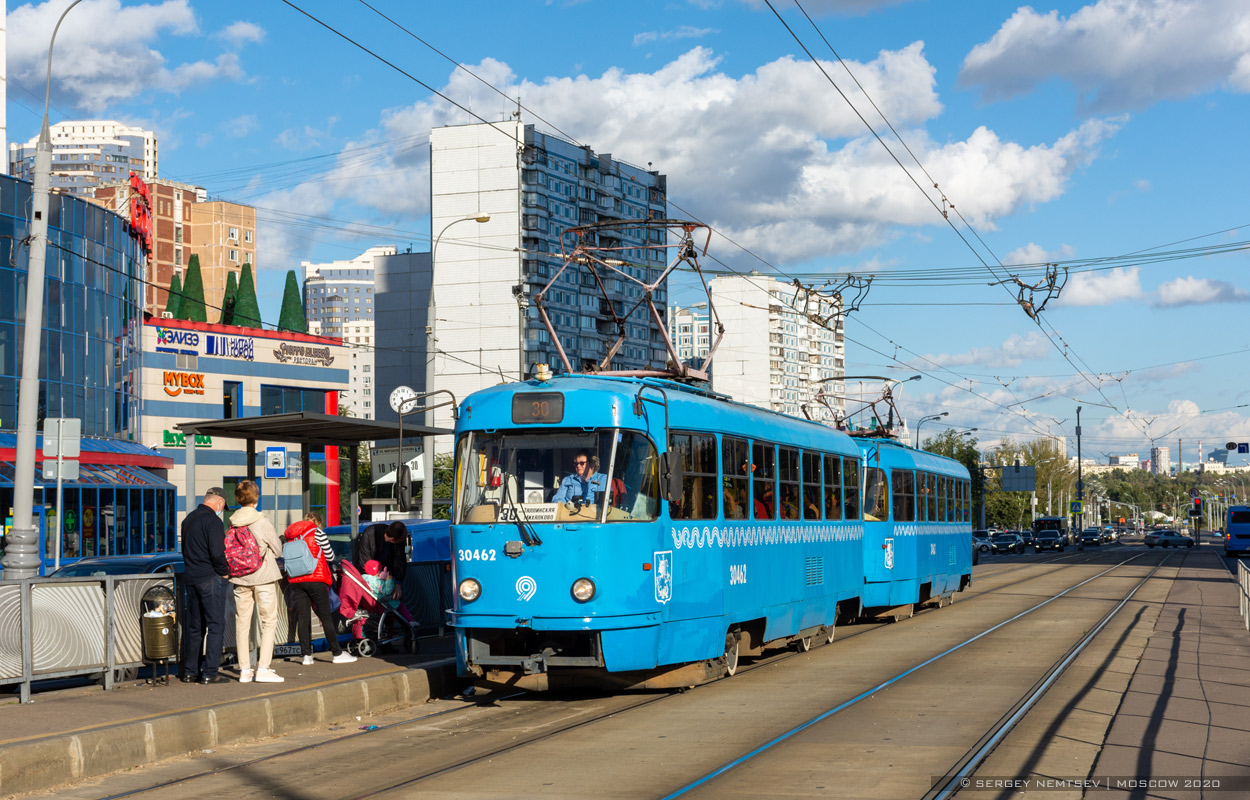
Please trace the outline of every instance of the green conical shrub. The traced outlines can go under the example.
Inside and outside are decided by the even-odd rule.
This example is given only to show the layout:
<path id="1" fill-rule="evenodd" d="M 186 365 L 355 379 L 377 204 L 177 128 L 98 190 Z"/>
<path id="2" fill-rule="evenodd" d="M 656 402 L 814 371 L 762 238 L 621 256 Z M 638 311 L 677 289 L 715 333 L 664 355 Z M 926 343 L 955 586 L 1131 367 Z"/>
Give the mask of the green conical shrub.
<path id="1" fill-rule="evenodd" d="M 297 276 L 295 270 L 288 270 L 278 325 L 279 330 L 303 333 L 307 333 L 307 322 L 303 305 Z"/>
<path id="2" fill-rule="evenodd" d="M 166 311 L 175 319 L 179 318 L 179 311 L 182 293 L 182 285 L 179 273 L 175 272 L 171 281 L 168 291 Z"/>
<path id="3" fill-rule="evenodd" d="M 199 260 L 197 255 L 191 255 L 183 288 L 183 295 L 179 308 L 179 314 L 176 318 L 190 321 L 207 322 L 207 312 L 205 307 L 203 282 Z"/>
<path id="4" fill-rule="evenodd" d="M 220 324 L 225 325 L 233 325 L 234 311 L 238 286 L 234 272 L 228 272 L 227 282 L 222 302 Z"/>
<path id="5" fill-rule="evenodd" d="M 233 324 L 244 327 L 261 328 L 262 324 L 254 280 L 250 263 L 245 263 L 242 268 L 233 311 Z"/>

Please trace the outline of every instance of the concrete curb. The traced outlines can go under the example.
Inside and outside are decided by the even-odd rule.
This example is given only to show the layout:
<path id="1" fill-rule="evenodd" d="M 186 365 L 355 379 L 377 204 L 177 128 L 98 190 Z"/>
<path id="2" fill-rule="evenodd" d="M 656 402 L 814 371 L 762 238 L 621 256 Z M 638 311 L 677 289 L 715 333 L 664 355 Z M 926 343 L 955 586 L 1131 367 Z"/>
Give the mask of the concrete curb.
<path id="1" fill-rule="evenodd" d="M 280 736 L 353 718 L 366 713 L 377 713 L 423 702 L 450 691 L 456 680 L 454 658 L 426 666 L 327 686 L 231 702 L 225 705 L 141 721 L 129 722 L 75 734 L 54 736 L 0 747 L 0 797 L 34 792 L 199 751 L 246 742 L 269 736 Z"/>

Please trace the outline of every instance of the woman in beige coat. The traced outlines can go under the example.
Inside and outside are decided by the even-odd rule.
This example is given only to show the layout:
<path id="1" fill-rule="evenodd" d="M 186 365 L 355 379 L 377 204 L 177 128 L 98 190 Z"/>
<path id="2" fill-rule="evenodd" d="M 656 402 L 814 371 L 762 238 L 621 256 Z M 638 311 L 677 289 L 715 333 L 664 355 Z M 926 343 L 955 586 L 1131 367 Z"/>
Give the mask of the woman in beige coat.
<path id="1" fill-rule="evenodd" d="M 233 585 L 236 610 L 236 643 L 241 682 L 258 682 L 277 683 L 285 680 L 270 667 L 275 640 L 278 617 L 281 574 L 277 562 L 282 552 L 281 541 L 271 522 L 258 511 L 259 489 L 253 481 L 243 480 L 235 488 L 235 499 L 242 507 L 230 516 L 230 527 L 248 527 L 255 537 L 263 558 L 261 566 L 255 571 L 247 575 L 229 578 Z M 259 616 L 260 634 L 257 669 L 253 671 L 250 665 L 250 636 L 252 615 L 254 606 Z"/>

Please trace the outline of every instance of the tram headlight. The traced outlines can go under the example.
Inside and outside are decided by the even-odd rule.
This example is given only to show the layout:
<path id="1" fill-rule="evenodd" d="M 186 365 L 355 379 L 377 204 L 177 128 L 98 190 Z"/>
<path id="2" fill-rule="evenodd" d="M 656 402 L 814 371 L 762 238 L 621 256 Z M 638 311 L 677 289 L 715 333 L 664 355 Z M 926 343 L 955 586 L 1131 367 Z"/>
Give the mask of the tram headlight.
<path id="1" fill-rule="evenodd" d="M 572 596 L 579 602 L 584 603 L 589 601 L 595 596 L 596 590 L 593 580 L 586 578 L 579 578 L 573 584 L 571 590 Z"/>
<path id="2" fill-rule="evenodd" d="M 481 585 L 476 579 L 470 578 L 466 578 L 460 582 L 458 590 L 461 598 L 466 602 L 471 602 L 477 599 L 481 594 Z"/>

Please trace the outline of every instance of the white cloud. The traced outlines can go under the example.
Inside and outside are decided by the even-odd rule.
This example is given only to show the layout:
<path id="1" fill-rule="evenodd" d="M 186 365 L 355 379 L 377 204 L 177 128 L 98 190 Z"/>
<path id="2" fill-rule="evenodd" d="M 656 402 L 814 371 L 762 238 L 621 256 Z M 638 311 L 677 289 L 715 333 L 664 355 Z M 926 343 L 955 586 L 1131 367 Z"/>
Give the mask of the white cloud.
<path id="1" fill-rule="evenodd" d="M 1162 99 L 1179 99 L 1225 86 L 1234 91 L 1250 92 L 1250 5 L 1243 0 L 1099 0 L 1064 18 L 1054 10 L 1042 14 L 1027 6 L 1020 7 L 988 41 L 974 47 L 965 59 L 959 81 L 964 86 L 979 86 L 985 100 L 998 100 L 1026 93 L 1055 76 L 1067 81 L 1080 93 L 1080 107 L 1095 114 L 1143 107 Z"/>
<path id="2" fill-rule="evenodd" d="M 1032 242 L 1008 253 L 1003 259 L 1003 264 L 1007 266 L 1022 265 L 1036 265 L 1060 261 L 1072 258 L 1076 251 L 1069 245 L 1061 245 L 1058 250 L 1049 251 L 1037 244 Z"/>
<path id="3" fill-rule="evenodd" d="M 721 32 L 717 29 L 711 28 L 696 28 L 692 26 L 680 26 L 679 28 L 669 31 L 651 31 L 638 33 L 633 38 L 633 45 L 635 46 L 659 40 L 669 40 L 693 38 L 699 38 Z"/>
<path id="4" fill-rule="evenodd" d="M 896 226 L 941 226 L 942 218 L 870 135 L 817 69 L 807 61 L 785 56 L 738 78 L 719 71 L 719 59 L 707 48 L 697 47 L 648 74 L 612 69 L 604 74 L 519 82 L 506 64 L 490 59 L 472 69 L 510 95 L 520 94 L 537 114 L 558 113 L 561 130 L 599 151 L 666 173 L 678 204 L 705 220 L 766 259 L 783 263 L 854 252 L 894 236 Z M 1095 158 L 1099 144 L 1118 130 L 1121 119 L 1091 120 L 1052 143 L 1028 145 L 1001 140 L 991 129 L 978 128 L 964 141 L 933 143 L 922 126 L 943 111 L 935 89 L 934 70 L 918 42 L 850 67 L 972 224 L 989 231 L 998 217 L 1061 196 L 1070 173 Z M 385 114 L 377 140 L 394 140 L 441 125 L 471 122 L 465 114 L 439 100 L 421 102 Z M 454 71 L 443 90 L 488 119 L 505 119 L 513 106 L 463 73 Z M 380 208 L 424 210 L 426 201 L 416 197 L 405 179 L 394 184 L 399 198 L 387 197 L 388 186 L 362 188 L 358 202 Z M 859 108 L 870 108 L 862 93 L 843 87 Z M 736 250 L 723 245 L 717 252 L 732 259 Z"/>
<path id="5" fill-rule="evenodd" d="M 258 24 L 240 20 L 233 23 L 220 32 L 219 35 L 237 47 L 249 42 L 254 43 L 263 42 L 266 36 L 265 30 Z"/>
<path id="6" fill-rule="evenodd" d="M 926 355 L 922 360 L 913 362 L 913 366 L 931 369 L 934 363 L 947 367 L 974 365 L 1015 367 L 1026 361 L 1044 359 L 1051 351 L 1051 346 L 1044 335 L 1035 331 L 1031 331 L 1024 335 L 1013 334 L 997 347 L 979 347 L 957 354 L 948 354 Z"/>
<path id="7" fill-rule="evenodd" d="M 170 48 L 169 36 L 196 36 L 200 31 L 188 0 L 170 0 L 153 4 L 121 6 L 120 0 L 87 0 L 67 15 L 57 35 L 53 71 L 53 104 L 69 102 L 90 113 L 102 112 L 112 103 L 155 91 L 179 92 L 199 83 L 241 79 L 244 74 L 236 56 L 224 53 L 214 61 L 200 61 L 169 66 L 165 57 L 152 46 L 158 43 Z M 42 98 L 46 69 L 48 40 L 66 4 L 50 1 L 38 6 L 22 5 L 8 14 L 8 81 L 25 87 Z"/>
<path id="8" fill-rule="evenodd" d="M 1241 303 L 1250 302 L 1250 292 L 1226 282 L 1188 276 L 1169 281 L 1159 286 L 1153 305 L 1157 307 L 1169 307 L 1215 303 Z"/>
<path id="9" fill-rule="evenodd" d="M 1117 268 L 1101 272 L 1084 272 L 1070 276 L 1065 287 L 1059 297 L 1052 303 L 1050 307 L 1062 306 L 1073 307 L 1102 306 L 1124 301 L 1136 301 L 1142 299 L 1143 295 L 1138 266 L 1128 268 Z"/>

